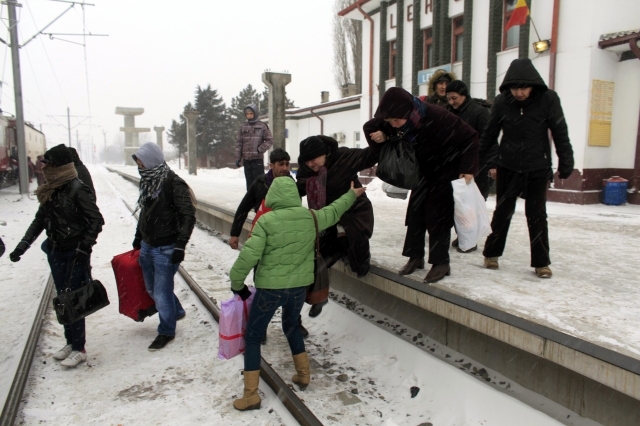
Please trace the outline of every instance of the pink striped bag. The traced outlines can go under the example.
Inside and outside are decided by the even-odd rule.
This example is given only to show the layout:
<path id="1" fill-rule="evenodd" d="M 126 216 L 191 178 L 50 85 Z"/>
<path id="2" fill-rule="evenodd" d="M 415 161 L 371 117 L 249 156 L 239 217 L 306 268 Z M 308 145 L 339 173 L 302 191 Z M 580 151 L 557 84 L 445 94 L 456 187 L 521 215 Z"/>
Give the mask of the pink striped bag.
<path id="1" fill-rule="evenodd" d="M 246 301 L 242 301 L 241 297 L 234 294 L 233 297 L 221 303 L 221 308 L 219 326 L 219 348 L 218 357 L 224 360 L 228 360 L 244 352 L 245 346 L 245 340 L 244 338 L 252 300 L 256 291 L 254 287 L 248 287 L 252 294 Z"/>

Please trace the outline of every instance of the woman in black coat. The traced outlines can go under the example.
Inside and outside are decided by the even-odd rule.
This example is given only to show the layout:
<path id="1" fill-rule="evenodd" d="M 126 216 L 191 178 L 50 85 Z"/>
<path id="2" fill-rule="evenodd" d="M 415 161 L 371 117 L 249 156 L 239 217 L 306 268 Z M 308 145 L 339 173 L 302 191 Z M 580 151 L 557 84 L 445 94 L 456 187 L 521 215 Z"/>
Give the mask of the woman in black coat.
<path id="1" fill-rule="evenodd" d="M 300 142 L 300 154 L 298 159 L 297 186 L 301 197 L 307 196 L 309 208 L 318 209 L 330 204 L 348 191 L 353 181 L 356 188 L 363 187 L 358 178 L 358 172 L 373 167 L 378 161 L 379 146 L 361 149 L 339 147 L 336 140 L 326 136 L 319 135 L 310 137 Z M 331 227 L 321 233 L 320 250 L 329 267 L 346 255 L 352 271 L 361 276 L 366 275 L 370 268 L 370 248 L 369 243 L 374 227 L 373 209 L 370 201 L 364 193 L 342 217 L 336 226 Z M 320 312 L 316 309 L 309 313 L 314 316 Z"/>
<path id="2" fill-rule="evenodd" d="M 414 240 L 417 247 L 422 246 L 422 254 L 410 256 L 408 265 L 414 269 L 424 267 L 424 233 L 415 232 L 415 228 L 420 228 L 420 221 L 426 225 L 426 229 L 429 234 L 429 263 L 433 265 L 424 281 L 431 284 L 450 274 L 449 257 L 450 233 L 454 223 L 454 205 L 451 181 L 463 177 L 469 182 L 478 169 L 478 151 L 479 143 L 476 131 L 457 117 L 442 108 L 424 103 L 402 88 L 393 87 L 386 91 L 381 100 L 373 119 L 363 125 L 364 134 L 371 147 L 390 138 L 401 137 L 414 146 L 420 170 L 424 180 L 420 191 L 412 191 L 407 212 L 407 240 Z M 418 225 L 414 227 L 409 220 L 414 218 Z"/>

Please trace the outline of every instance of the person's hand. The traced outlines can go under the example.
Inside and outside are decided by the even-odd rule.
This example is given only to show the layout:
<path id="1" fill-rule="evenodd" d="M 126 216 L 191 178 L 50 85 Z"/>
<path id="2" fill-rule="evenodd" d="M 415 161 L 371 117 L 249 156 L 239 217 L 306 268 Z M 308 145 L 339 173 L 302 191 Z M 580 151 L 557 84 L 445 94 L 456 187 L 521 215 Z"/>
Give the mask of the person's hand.
<path id="1" fill-rule="evenodd" d="M 561 179 L 565 179 L 569 178 L 572 174 L 573 173 L 573 169 L 569 170 L 565 170 L 559 171 L 559 178 Z"/>
<path id="2" fill-rule="evenodd" d="M 29 244 L 24 241 L 21 241 L 14 250 L 9 256 L 11 261 L 14 262 L 18 262 L 23 254 L 24 254 L 29 247 L 30 247 Z"/>
<path id="3" fill-rule="evenodd" d="M 91 248 L 92 247 L 87 247 L 86 245 L 80 244 L 76 250 L 76 254 L 75 259 L 77 263 L 88 264 L 90 260 Z"/>
<path id="4" fill-rule="evenodd" d="M 237 250 L 239 245 L 239 238 L 237 237 L 231 237 L 229 240 L 229 244 L 231 248 Z"/>
<path id="5" fill-rule="evenodd" d="M 497 169 L 495 168 L 491 168 L 493 169 L 489 169 L 488 174 L 488 176 L 495 180 L 497 175 Z"/>
<path id="6" fill-rule="evenodd" d="M 171 259 L 171 264 L 177 264 L 183 261 L 185 256 L 185 252 L 184 249 L 178 248 L 174 248 Z"/>
<path id="7" fill-rule="evenodd" d="M 387 141 L 387 136 L 384 132 L 380 131 L 378 131 L 371 133 L 370 136 L 373 141 L 377 143 L 382 143 Z"/>
<path id="8" fill-rule="evenodd" d="M 465 179 L 465 183 L 468 184 L 473 178 L 473 174 L 461 174 L 460 173 L 459 178 L 463 178 Z"/>
<path id="9" fill-rule="evenodd" d="M 356 197 L 360 197 L 361 195 L 365 193 L 366 187 L 356 188 L 354 187 L 354 183 L 352 180 L 350 189 L 356 194 Z"/>
<path id="10" fill-rule="evenodd" d="M 240 296 L 243 301 L 246 301 L 251 295 L 252 294 L 248 287 L 245 284 L 242 289 L 237 291 L 232 289 L 232 292 L 237 295 Z"/>
<path id="11" fill-rule="evenodd" d="M 134 240 L 132 244 L 133 249 L 136 250 L 140 250 L 141 248 L 141 239 L 139 238 L 134 238 Z"/>
<path id="12" fill-rule="evenodd" d="M 240 160 L 236 160 L 235 164 L 237 168 L 240 167 Z"/>

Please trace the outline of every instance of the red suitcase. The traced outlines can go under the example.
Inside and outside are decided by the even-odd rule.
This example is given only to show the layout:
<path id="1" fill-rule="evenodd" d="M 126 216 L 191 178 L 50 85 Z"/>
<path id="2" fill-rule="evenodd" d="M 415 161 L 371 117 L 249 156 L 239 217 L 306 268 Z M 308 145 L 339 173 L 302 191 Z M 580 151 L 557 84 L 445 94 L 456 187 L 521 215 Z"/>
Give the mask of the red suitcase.
<path id="1" fill-rule="evenodd" d="M 146 291 L 142 270 L 138 262 L 140 254 L 140 250 L 133 250 L 114 257 L 111 262 L 114 271 L 119 297 L 119 312 L 129 317 L 138 322 L 142 322 L 147 317 L 151 316 L 157 312 L 154 301 Z"/>

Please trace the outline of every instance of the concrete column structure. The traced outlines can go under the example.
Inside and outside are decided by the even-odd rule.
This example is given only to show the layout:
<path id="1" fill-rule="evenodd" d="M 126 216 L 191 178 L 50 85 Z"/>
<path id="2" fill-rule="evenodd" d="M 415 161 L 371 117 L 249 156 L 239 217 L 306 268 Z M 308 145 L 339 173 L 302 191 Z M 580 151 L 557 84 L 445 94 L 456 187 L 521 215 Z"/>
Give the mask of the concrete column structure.
<path id="1" fill-rule="evenodd" d="M 154 125 L 153 129 L 156 133 L 156 142 L 162 151 L 163 149 L 163 136 L 162 136 L 165 129 L 164 125 L 159 127 Z"/>
<path id="2" fill-rule="evenodd" d="M 196 121 L 199 115 L 199 111 L 189 111 L 185 110 L 183 114 L 187 121 L 187 141 L 188 163 L 188 169 L 190 175 L 197 175 L 197 156 L 196 133 Z"/>
<path id="3" fill-rule="evenodd" d="M 279 148 L 286 149 L 285 130 L 285 86 L 291 82 L 291 75 L 287 73 L 282 73 L 264 72 L 262 75 L 262 80 L 269 89 L 268 111 L 269 117 L 269 124 L 273 137 L 273 149 Z"/>
<path id="4" fill-rule="evenodd" d="M 125 132 L 125 145 L 124 149 L 125 153 L 125 164 L 128 165 L 136 165 L 135 164 L 131 156 L 136 152 L 139 145 L 139 139 L 138 134 L 144 132 L 150 132 L 150 128 L 135 128 L 135 116 L 140 115 L 144 113 L 144 108 L 116 107 L 115 114 L 124 116 L 124 127 L 120 127 L 120 131 Z"/>

